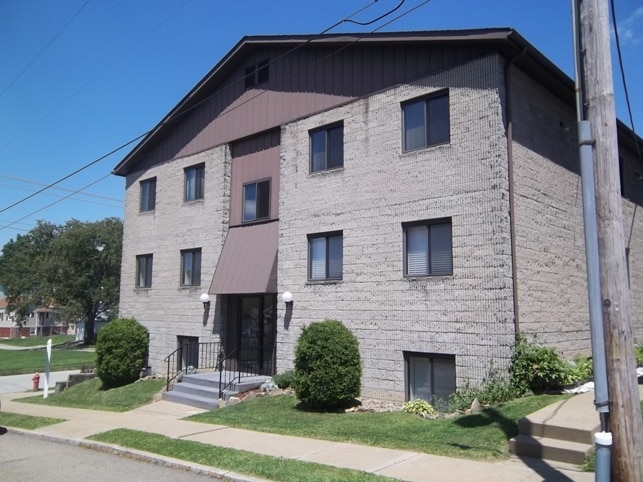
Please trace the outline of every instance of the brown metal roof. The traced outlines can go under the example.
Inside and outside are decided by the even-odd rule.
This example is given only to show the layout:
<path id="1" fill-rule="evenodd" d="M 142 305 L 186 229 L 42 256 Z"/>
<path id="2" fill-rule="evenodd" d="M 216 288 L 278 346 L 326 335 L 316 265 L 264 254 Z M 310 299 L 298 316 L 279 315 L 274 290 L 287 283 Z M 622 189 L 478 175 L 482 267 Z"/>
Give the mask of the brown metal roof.
<path id="1" fill-rule="evenodd" d="M 272 293 L 277 293 L 277 258 L 278 236 L 278 221 L 266 223 L 230 228 L 227 235 L 214 275 L 209 291 L 210 294 Z"/>

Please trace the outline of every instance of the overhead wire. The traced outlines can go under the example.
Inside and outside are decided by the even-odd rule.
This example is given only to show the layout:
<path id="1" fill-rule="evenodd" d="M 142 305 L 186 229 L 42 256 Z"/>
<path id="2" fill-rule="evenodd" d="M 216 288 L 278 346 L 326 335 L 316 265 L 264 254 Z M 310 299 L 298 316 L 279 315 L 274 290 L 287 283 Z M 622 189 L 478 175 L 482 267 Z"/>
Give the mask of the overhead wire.
<path id="1" fill-rule="evenodd" d="M 38 195 L 88 168 L 148 135 L 161 126 L 183 116 L 211 98 L 221 93 L 220 89 L 200 101 L 188 109 L 174 113 L 170 113 L 160 124 L 130 140 L 100 157 L 76 170 L 45 186 L 41 189 L 23 198 L 4 208 L 0 209 L 0 213 L 4 212 Z M 320 33 L 313 36 L 274 59 L 270 63 L 274 62 L 295 51 L 325 34 L 343 23 L 348 22 L 354 16 L 373 6 L 379 0 L 373 0 L 371 3 L 357 10 L 324 30 Z M 110 176 L 112 174 L 108 174 L 97 181 L 93 182 L 69 195 L 34 212 L 6 226 L 0 226 L 1 230 L 14 224 L 56 204 Z M 398 5 L 384 14 L 368 22 L 356 23 L 362 25 L 369 25 L 390 15 L 401 7 L 406 1 L 402 0 Z M 423 0 L 421 3 L 400 15 L 391 21 L 384 24 L 387 25 L 410 13 L 425 4 L 429 3 L 430 0 Z M 265 93 L 265 91 L 261 91 L 255 96 L 243 103 L 246 103 Z M 225 112 L 224 115 L 241 106 L 238 105 L 231 109 Z M 335 55 L 344 48 L 341 48 L 330 55 Z M 381 26 L 368 33 L 374 32 L 382 28 Z M 242 78 L 236 82 L 243 82 Z M 355 42 L 359 41 L 360 37 L 358 37 Z M 229 85 L 225 89 L 233 87 Z"/>
<path id="2" fill-rule="evenodd" d="M 57 39 L 67 28 L 79 14 L 89 2 L 91 0 L 86 0 L 76 11 L 72 16 L 63 26 L 49 41 L 39 52 L 9 83 L 0 93 L 0 98 L 8 90 L 14 85 L 14 84 L 43 54 Z"/>
<path id="3" fill-rule="evenodd" d="M 634 122 L 625 72 L 622 55 L 619 35 L 616 17 L 615 3 L 614 0 L 610 0 L 611 15 L 615 37 L 615 44 L 617 51 L 618 61 L 624 92 L 630 123 L 634 143 L 639 162 L 643 165 L 643 158 L 639 144 Z M 630 228 L 628 240 L 626 248 L 630 249 L 633 232 L 636 213 L 638 204 L 634 202 L 634 208 Z"/>

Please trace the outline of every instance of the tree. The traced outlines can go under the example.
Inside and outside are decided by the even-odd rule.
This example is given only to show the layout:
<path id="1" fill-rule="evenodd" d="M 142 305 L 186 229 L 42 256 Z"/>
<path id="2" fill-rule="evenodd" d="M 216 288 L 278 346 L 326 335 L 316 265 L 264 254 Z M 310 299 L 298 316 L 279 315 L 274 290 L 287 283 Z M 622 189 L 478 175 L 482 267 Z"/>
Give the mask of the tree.
<path id="1" fill-rule="evenodd" d="M 15 240 L 10 240 L 3 248 L 0 257 L 0 283 L 7 298 L 8 312 L 15 312 L 15 322 L 20 328 L 35 306 L 45 304 L 50 298 L 51 292 L 44 282 L 44 275 L 43 268 L 47 261 L 53 243 L 60 231 L 60 227 L 44 221 L 38 221 L 36 227 L 25 235 L 18 235 Z"/>
<path id="2" fill-rule="evenodd" d="M 86 343 L 94 341 L 94 321 L 103 314 L 115 314 L 118 306 L 121 257 L 122 249 L 122 221 L 117 218 L 107 218 L 100 221 L 92 222 L 68 221 L 53 244 L 47 266 L 47 284 L 51 287 L 56 303 L 63 306 L 66 314 L 73 318 L 84 319 L 85 323 L 84 339 Z"/>
<path id="3" fill-rule="evenodd" d="M 54 305 L 70 319 L 85 319 L 85 342 L 92 342 L 94 337 L 94 323 L 97 317 L 105 313 L 116 313 L 118 305 L 122 240 L 122 221 L 117 218 L 107 218 L 101 221 L 85 222 L 70 220 L 63 227 L 40 221 L 35 228 L 25 235 L 19 235 L 4 246 L 0 258 L 0 282 L 8 299 L 8 309 L 16 312 L 18 326 L 35 307 L 46 305 Z"/>

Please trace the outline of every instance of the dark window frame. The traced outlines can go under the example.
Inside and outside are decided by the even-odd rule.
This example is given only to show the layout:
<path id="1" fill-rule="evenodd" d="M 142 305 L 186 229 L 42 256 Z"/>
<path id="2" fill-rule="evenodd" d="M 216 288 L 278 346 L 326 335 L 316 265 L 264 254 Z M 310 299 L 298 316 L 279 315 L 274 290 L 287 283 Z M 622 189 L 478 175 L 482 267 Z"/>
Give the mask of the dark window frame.
<path id="1" fill-rule="evenodd" d="M 339 122 L 309 131 L 309 169 L 310 173 L 320 172 L 325 171 L 343 168 L 344 164 L 344 150 L 343 146 L 344 142 L 343 122 Z M 323 167 L 315 166 L 315 155 L 317 143 L 323 143 Z M 338 139 L 333 136 L 339 136 Z"/>
<path id="2" fill-rule="evenodd" d="M 136 288 L 152 288 L 153 264 L 153 254 L 145 254 L 141 255 L 136 255 L 136 277 L 135 284 Z M 143 281 L 141 284 L 142 275 L 143 273 Z"/>
<path id="3" fill-rule="evenodd" d="M 202 163 L 184 168 L 184 202 L 192 202 L 204 199 L 205 171 L 205 163 Z M 194 188 L 190 187 L 191 178 L 190 180 L 191 172 L 194 172 Z"/>
<path id="4" fill-rule="evenodd" d="M 249 67 L 244 70 L 244 86 L 245 90 L 251 89 L 268 81 L 269 79 L 269 66 L 270 62 L 269 59 L 265 59 Z"/>
<path id="5" fill-rule="evenodd" d="M 440 276 L 453 276 L 453 225 L 452 218 L 442 218 L 402 223 L 403 237 L 403 274 L 405 278 L 422 278 Z M 409 274 L 409 230 L 421 227 L 427 228 L 426 263 L 426 271 L 423 273 L 413 273 Z M 434 267 L 434 256 L 431 255 L 436 249 L 433 237 L 437 237 L 439 233 L 432 233 L 433 227 L 447 226 L 448 225 L 450 230 L 449 247 L 449 255 L 450 265 L 448 270 L 442 269 L 438 266 Z"/>
<path id="6" fill-rule="evenodd" d="M 193 248 L 189 249 L 181 250 L 181 262 L 180 285 L 185 287 L 196 286 L 201 286 L 201 274 L 202 252 L 202 248 Z M 186 265 L 188 254 L 190 258 L 190 265 L 188 268 Z"/>
<path id="7" fill-rule="evenodd" d="M 312 282 L 339 281 L 343 280 L 343 263 L 344 259 L 343 252 L 343 231 L 334 231 L 332 232 L 309 234 L 307 237 L 308 252 L 307 273 L 308 282 Z M 325 240 L 324 248 L 325 252 L 324 267 L 324 277 L 314 277 L 313 253 L 314 245 L 316 240 Z M 339 246 L 341 249 L 341 258 L 339 262 L 339 266 L 340 274 L 333 273 L 333 269 L 337 270 L 337 261 L 333 264 L 331 258 L 331 251 L 338 248 L 336 244 L 331 247 L 331 243 L 336 243 L 338 239 L 340 242 Z"/>
<path id="8" fill-rule="evenodd" d="M 148 212 L 156 210 L 155 209 L 156 191 L 157 177 L 154 177 L 140 181 L 139 185 L 140 187 L 140 193 L 139 212 Z"/>
<path id="9" fill-rule="evenodd" d="M 271 179 L 270 178 L 243 184 L 242 191 L 242 223 L 250 223 L 263 220 L 270 219 L 271 203 Z M 255 186 L 254 210 L 255 214 L 253 218 L 246 218 L 246 205 L 247 201 L 246 196 L 249 191 L 246 189 L 252 186 Z M 263 187 L 267 191 L 262 191 L 264 196 L 260 197 L 260 192 Z"/>
<path id="10" fill-rule="evenodd" d="M 450 143 L 451 130 L 450 98 L 448 89 L 406 101 L 401 104 L 402 112 L 402 140 L 403 152 L 409 152 L 434 146 L 446 144 Z M 423 138 L 422 142 L 416 141 L 410 145 L 409 139 L 410 131 L 407 130 L 412 107 L 422 110 L 423 116 L 423 124 L 415 126 L 417 128 L 423 128 Z M 440 116 L 445 106 L 440 104 L 446 100 L 446 119 Z M 440 117 L 434 119 L 434 115 Z M 441 125 L 446 122 L 445 126 Z"/>
<path id="11" fill-rule="evenodd" d="M 412 359 L 427 359 L 429 363 L 429 368 L 430 372 L 428 375 L 430 384 L 429 389 L 430 393 L 429 400 L 424 400 L 433 405 L 439 402 L 444 402 L 448 401 L 448 394 L 443 394 L 443 399 L 436 394 L 435 385 L 436 378 L 435 373 L 436 368 L 435 363 L 436 360 L 453 362 L 453 376 L 452 394 L 457 390 L 457 367 L 455 354 L 445 354 L 407 351 L 403 351 L 404 360 L 405 388 L 405 400 L 408 401 L 412 400 L 412 392 L 418 392 L 417 388 L 412 391 L 412 386 L 413 377 L 411 371 Z"/>

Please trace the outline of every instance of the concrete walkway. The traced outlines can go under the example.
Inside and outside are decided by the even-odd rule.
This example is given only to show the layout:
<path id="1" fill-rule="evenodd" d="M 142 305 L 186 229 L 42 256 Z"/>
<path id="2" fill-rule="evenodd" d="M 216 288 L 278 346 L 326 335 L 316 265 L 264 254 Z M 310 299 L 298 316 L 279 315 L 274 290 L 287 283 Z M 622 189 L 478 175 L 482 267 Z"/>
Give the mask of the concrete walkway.
<path id="1" fill-rule="evenodd" d="M 401 480 L 423 482 L 429 481 L 460 482 L 467 480 L 496 482 L 577 481 L 594 481 L 594 474 L 581 472 L 574 466 L 528 458 L 511 458 L 504 461 L 492 463 L 442 457 L 407 451 L 278 435 L 181 420 L 190 415 L 204 411 L 167 401 L 158 401 L 125 413 L 119 413 L 36 405 L 17 402 L 17 398 L 34 395 L 29 392 L 1 395 L 2 410 L 8 412 L 65 419 L 65 422 L 31 431 L 8 429 L 13 432 L 123 453 L 148 460 L 237 480 L 258 480 L 251 477 L 192 464 L 182 461 L 84 440 L 88 436 L 116 428 L 125 428 L 155 433 L 178 439 L 189 440 L 262 454 L 364 471 Z M 593 392 L 577 396 L 586 397 L 588 410 L 593 410 Z"/>

